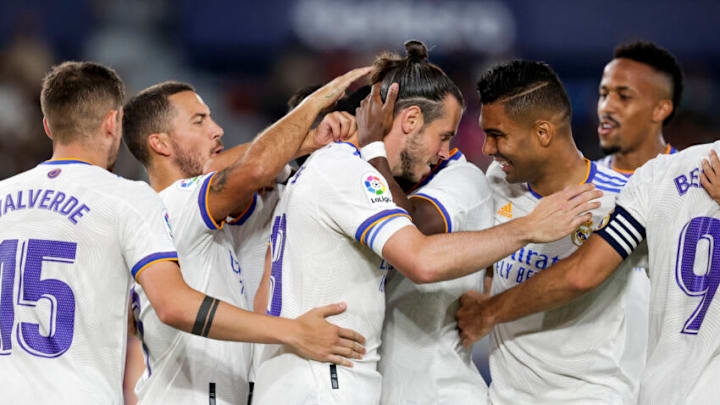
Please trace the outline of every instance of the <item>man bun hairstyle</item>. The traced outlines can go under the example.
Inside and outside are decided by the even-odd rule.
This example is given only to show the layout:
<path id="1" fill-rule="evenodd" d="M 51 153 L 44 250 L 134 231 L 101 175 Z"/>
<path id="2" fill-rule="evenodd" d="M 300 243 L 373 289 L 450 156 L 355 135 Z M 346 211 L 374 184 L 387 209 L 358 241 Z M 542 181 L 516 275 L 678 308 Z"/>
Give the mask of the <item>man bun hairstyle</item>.
<path id="1" fill-rule="evenodd" d="M 63 144 L 79 140 L 98 130 L 108 112 L 121 109 L 125 96 L 125 85 L 114 70 L 99 64 L 91 62 L 68 61 L 52 67 L 43 80 L 40 98 L 42 112 L 47 122 L 54 140 Z"/>
<path id="2" fill-rule="evenodd" d="M 648 65 L 658 72 L 663 74 L 672 82 L 671 94 L 671 98 L 673 105 L 673 110 L 663 122 L 664 127 L 673 119 L 682 99 L 683 87 L 683 72 L 676 58 L 667 50 L 649 41 L 636 41 L 619 45 L 615 48 L 613 58 L 624 58 Z"/>
<path id="3" fill-rule="evenodd" d="M 563 120 L 571 121 L 572 109 L 569 98 L 557 74 L 544 62 L 521 60 L 515 60 L 510 62 L 499 64 L 491 68 L 482 75 L 477 84 L 477 89 L 481 104 L 491 104 L 497 102 L 505 103 L 505 111 L 513 120 L 525 120 L 534 116 L 537 111 L 563 112 Z"/>
<path id="4" fill-rule="evenodd" d="M 422 111 L 425 126 L 444 114 L 443 101 L 447 95 L 451 95 L 464 107 L 463 95 L 457 86 L 445 73 L 442 69 L 428 61 L 428 51 L 426 45 L 417 40 L 410 40 L 405 43 L 406 54 L 405 58 L 394 52 L 386 52 L 379 55 L 374 62 L 374 71 L 371 77 L 371 84 L 381 83 L 381 96 L 384 101 L 390 86 L 394 83 L 399 83 L 399 91 L 395 109 L 395 113 L 412 105 L 417 105 Z"/>
<path id="5" fill-rule="evenodd" d="M 152 86 L 142 91 L 128 101 L 124 107 L 123 124 L 123 139 L 131 152 L 146 168 L 150 162 L 150 152 L 147 144 L 149 135 L 155 133 L 171 132 L 171 121 L 175 112 L 174 108 L 168 98 L 175 94 L 186 91 L 196 91 L 193 87 L 185 82 L 167 81 Z"/>

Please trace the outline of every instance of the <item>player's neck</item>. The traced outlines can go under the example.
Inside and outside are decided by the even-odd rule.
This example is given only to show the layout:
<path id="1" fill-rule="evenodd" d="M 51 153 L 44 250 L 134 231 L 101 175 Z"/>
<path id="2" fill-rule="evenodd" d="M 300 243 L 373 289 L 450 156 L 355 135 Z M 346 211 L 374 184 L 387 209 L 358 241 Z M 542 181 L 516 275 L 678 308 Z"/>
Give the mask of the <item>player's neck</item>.
<path id="1" fill-rule="evenodd" d="M 100 167 L 107 170 L 109 166 L 108 159 L 109 155 L 108 151 L 93 149 L 88 148 L 82 144 L 74 143 L 63 145 L 56 142 L 53 146 L 53 154 L 50 160 L 57 160 L 61 159 L 66 160 L 71 159 L 84 161 Z"/>
<path id="2" fill-rule="evenodd" d="M 646 142 L 640 145 L 639 147 L 627 152 L 619 152 L 612 155 L 612 168 L 621 171 L 632 172 L 644 164 L 649 160 L 654 158 L 659 154 L 667 153 L 668 145 L 663 138 L 662 133 L 658 133 L 657 136 L 653 137 Z"/>
<path id="3" fill-rule="evenodd" d="M 181 170 L 169 162 L 158 162 L 154 161 L 146 168 L 151 187 L 158 193 L 167 188 L 176 181 L 186 177 Z"/>
<path id="4" fill-rule="evenodd" d="M 546 196 L 562 190 L 566 187 L 583 183 L 587 180 L 590 168 L 590 161 L 584 158 L 575 147 L 567 149 L 562 155 L 555 155 L 551 158 L 546 160 L 538 170 L 539 176 L 529 184 L 532 190 L 541 195 Z"/>

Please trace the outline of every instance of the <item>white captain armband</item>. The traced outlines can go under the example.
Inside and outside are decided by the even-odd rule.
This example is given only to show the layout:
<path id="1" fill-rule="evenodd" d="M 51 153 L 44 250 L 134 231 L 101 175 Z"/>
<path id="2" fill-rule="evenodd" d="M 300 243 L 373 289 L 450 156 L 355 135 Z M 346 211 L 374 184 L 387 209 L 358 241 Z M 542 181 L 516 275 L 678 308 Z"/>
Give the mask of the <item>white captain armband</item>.
<path id="1" fill-rule="evenodd" d="M 361 148 L 360 152 L 361 156 L 364 160 L 369 162 L 371 160 L 378 157 L 383 157 L 387 158 L 386 150 L 385 147 L 384 142 L 380 141 L 375 141 Z"/>
<path id="2" fill-rule="evenodd" d="M 616 206 L 606 226 L 595 232 L 613 247 L 623 259 L 628 257 L 646 237 L 645 228 L 628 212 L 620 206 Z"/>

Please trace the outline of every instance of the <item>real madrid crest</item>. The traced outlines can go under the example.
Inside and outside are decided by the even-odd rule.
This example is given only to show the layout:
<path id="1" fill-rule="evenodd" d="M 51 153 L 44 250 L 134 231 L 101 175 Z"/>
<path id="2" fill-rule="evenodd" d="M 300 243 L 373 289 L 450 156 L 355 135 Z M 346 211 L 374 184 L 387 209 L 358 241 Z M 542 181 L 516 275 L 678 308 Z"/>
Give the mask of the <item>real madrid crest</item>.
<path id="1" fill-rule="evenodd" d="M 577 246 L 581 246 L 590 236 L 593 231 L 593 224 L 592 220 L 588 220 L 572 232 L 571 236 L 572 242 Z"/>

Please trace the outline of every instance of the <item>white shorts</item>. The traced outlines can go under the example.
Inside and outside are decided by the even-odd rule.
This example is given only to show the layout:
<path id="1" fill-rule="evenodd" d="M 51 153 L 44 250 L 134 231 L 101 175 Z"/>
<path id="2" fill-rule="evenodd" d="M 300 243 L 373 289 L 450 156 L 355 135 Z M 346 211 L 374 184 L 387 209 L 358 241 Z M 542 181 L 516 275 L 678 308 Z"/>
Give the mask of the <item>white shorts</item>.
<path id="1" fill-rule="evenodd" d="M 347 404 L 360 405 L 376 405 L 380 403 L 381 385 L 381 378 L 379 373 L 367 364 L 357 364 L 352 368 L 305 360 L 292 353 L 283 353 L 262 362 L 256 372 L 252 404 L 258 405 L 266 404 L 279 405 L 343 405 Z"/>

